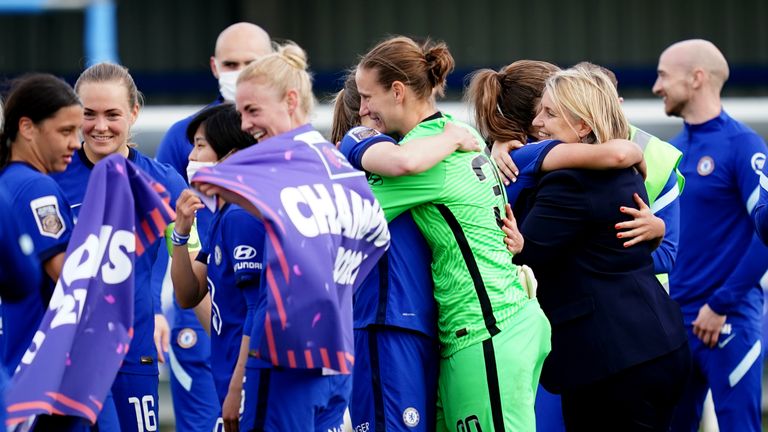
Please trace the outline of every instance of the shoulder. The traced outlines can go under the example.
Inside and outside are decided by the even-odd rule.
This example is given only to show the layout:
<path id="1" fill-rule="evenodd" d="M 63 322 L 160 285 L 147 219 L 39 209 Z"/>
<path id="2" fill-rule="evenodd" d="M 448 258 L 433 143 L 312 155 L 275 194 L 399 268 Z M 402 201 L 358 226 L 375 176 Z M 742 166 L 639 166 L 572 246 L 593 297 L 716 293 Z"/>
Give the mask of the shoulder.
<path id="1" fill-rule="evenodd" d="M 374 129 L 363 126 L 358 126 L 348 131 L 342 139 L 340 146 L 343 154 L 345 149 L 353 149 L 359 147 L 367 146 L 377 142 L 386 141 L 396 143 L 396 142 L 393 138 Z"/>
<path id="2" fill-rule="evenodd" d="M 263 222 L 259 219 L 241 207 L 231 203 L 225 210 L 222 215 L 222 219 L 224 222 L 237 223 L 237 225 L 231 225 L 233 226 L 237 226 L 238 230 L 242 230 L 244 225 L 252 228 L 256 227 L 257 228 L 263 230 Z"/>
<path id="3" fill-rule="evenodd" d="M 561 143 L 559 140 L 545 140 L 536 142 L 528 143 L 521 147 L 512 151 L 511 155 L 517 164 L 518 160 L 525 162 L 537 159 L 544 153 L 545 154 L 549 152 L 552 148 Z"/>
<path id="4" fill-rule="evenodd" d="M 175 122 L 171 126 L 166 133 L 165 138 L 181 139 L 186 140 L 186 130 L 196 114 L 194 114 L 189 116 Z"/>
<path id="5" fill-rule="evenodd" d="M 14 171 L 16 187 L 13 193 L 15 199 L 21 199 L 25 201 L 29 201 L 35 198 L 43 196 L 54 195 L 64 202 L 64 194 L 61 187 L 52 177 L 38 172 L 32 169 L 19 169 Z"/>
<path id="6" fill-rule="evenodd" d="M 178 172 L 169 164 L 157 161 L 144 155 L 136 150 L 136 162 L 138 166 L 146 171 L 157 181 L 161 183 L 167 188 L 171 189 L 173 194 L 180 194 L 182 190 L 186 188 L 186 184 Z"/>
<path id="7" fill-rule="evenodd" d="M 189 125 L 195 117 L 203 110 L 221 103 L 218 99 L 190 115 L 173 123 L 167 131 L 163 138 L 163 142 L 168 141 L 175 141 L 183 143 L 188 143 L 186 137 L 186 131 Z"/>
<path id="8" fill-rule="evenodd" d="M 244 241 L 259 245 L 263 240 L 265 235 L 265 228 L 262 221 L 238 206 L 230 204 L 222 215 L 221 225 L 222 227 L 222 235 L 230 241 Z"/>
<path id="9" fill-rule="evenodd" d="M 342 139 L 339 146 L 339 150 L 357 170 L 364 170 L 362 166 L 362 156 L 365 151 L 372 146 L 378 143 L 384 142 L 388 142 L 392 144 L 397 144 L 393 138 L 374 129 L 362 126 L 358 126 L 348 131 Z"/>

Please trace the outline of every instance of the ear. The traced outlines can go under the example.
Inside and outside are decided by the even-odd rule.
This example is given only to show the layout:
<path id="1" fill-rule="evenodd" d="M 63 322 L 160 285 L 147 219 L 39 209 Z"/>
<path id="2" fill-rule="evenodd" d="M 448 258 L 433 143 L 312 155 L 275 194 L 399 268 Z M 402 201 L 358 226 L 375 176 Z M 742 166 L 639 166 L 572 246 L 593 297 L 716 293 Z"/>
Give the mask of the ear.
<path id="1" fill-rule="evenodd" d="M 218 80 L 219 78 L 219 74 L 217 69 L 215 57 L 211 55 L 210 60 L 210 65 L 211 71 L 214 77 Z"/>
<path id="2" fill-rule="evenodd" d="M 288 106 L 288 110 L 291 114 L 295 112 L 298 107 L 299 103 L 299 98 L 298 93 L 296 89 L 288 89 L 284 99 Z"/>
<path id="3" fill-rule="evenodd" d="M 405 95 L 406 88 L 405 84 L 400 81 L 394 81 L 391 86 L 391 89 L 396 102 L 398 103 L 402 103 Z"/>
<path id="4" fill-rule="evenodd" d="M 130 124 L 131 126 L 136 122 L 140 108 L 138 104 L 139 103 L 135 104 L 134 105 L 130 111 L 129 116 L 130 114 Z"/>
<path id="5" fill-rule="evenodd" d="M 582 139 L 583 139 L 591 133 L 592 131 L 591 127 L 585 122 L 582 120 L 578 120 L 577 124 L 576 125 L 576 131 L 581 140 Z"/>
<path id="6" fill-rule="evenodd" d="M 26 117 L 20 117 L 18 124 L 18 134 L 27 140 L 32 140 L 36 131 L 36 126 L 30 118 Z"/>
<path id="7" fill-rule="evenodd" d="M 704 70 L 700 68 L 696 68 L 692 71 L 691 78 L 691 82 L 692 88 L 697 89 L 701 88 L 704 84 L 707 78 L 707 76 Z"/>

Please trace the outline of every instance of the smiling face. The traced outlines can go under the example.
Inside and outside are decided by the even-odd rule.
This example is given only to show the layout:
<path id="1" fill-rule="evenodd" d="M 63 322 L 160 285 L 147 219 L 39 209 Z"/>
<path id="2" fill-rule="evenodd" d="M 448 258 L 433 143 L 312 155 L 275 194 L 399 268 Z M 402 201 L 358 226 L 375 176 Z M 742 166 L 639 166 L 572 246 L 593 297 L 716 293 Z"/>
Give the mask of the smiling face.
<path id="1" fill-rule="evenodd" d="M 241 116 L 241 129 L 258 140 L 262 141 L 266 139 L 289 131 L 299 125 L 293 125 L 291 114 L 291 106 L 288 95 L 280 95 L 276 89 L 261 80 L 255 79 L 242 82 L 237 85 L 236 100 L 236 107 Z"/>
<path id="2" fill-rule="evenodd" d="M 71 161 L 73 155 L 80 147 L 78 131 L 83 122 L 83 109 L 79 104 L 61 108 L 54 115 L 44 120 L 35 125 L 30 123 L 32 129 L 33 139 L 40 157 L 43 169 L 48 173 L 63 172 Z"/>
<path id="3" fill-rule="evenodd" d="M 587 134 L 580 135 L 578 131 L 582 130 L 585 126 L 582 120 L 573 118 L 567 114 L 562 112 L 554 103 L 551 98 L 548 91 L 545 91 L 541 99 L 540 111 L 534 119 L 532 123 L 532 127 L 538 128 L 537 139 L 543 140 L 548 139 L 556 139 L 567 143 L 576 142 L 580 142 L 582 137 Z"/>
<path id="4" fill-rule="evenodd" d="M 378 72 L 374 69 L 366 69 L 358 68 L 356 72 L 355 79 L 356 85 L 361 98 L 359 114 L 363 125 L 370 127 L 384 133 L 400 133 L 405 132 L 398 129 L 396 119 L 396 101 L 392 89 L 387 89 L 378 82 Z"/>
<path id="5" fill-rule="evenodd" d="M 134 123 L 137 117 L 139 109 L 137 104 L 131 107 L 129 103 L 128 90 L 118 81 L 110 81 L 108 82 L 86 82 L 80 86 L 78 93 L 84 107 L 83 135 L 86 153 L 91 161 L 95 163 L 107 156 L 114 153 L 119 153 L 128 156 L 128 143 L 130 128 Z"/>
<path id="6" fill-rule="evenodd" d="M 193 148 L 188 157 L 189 161 L 204 162 L 214 162 L 218 161 L 218 157 L 215 151 L 208 141 L 205 132 L 205 125 L 201 124 L 197 129 L 194 136 Z"/>
<path id="7" fill-rule="evenodd" d="M 676 56 L 676 51 L 673 49 L 664 52 L 660 57 L 657 72 L 657 78 L 652 89 L 653 93 L 663 99 L 665 112 L 669 116 L 673 116 L 682 117 L 689 101 L 693 90 L 691 86 L 693 77 Z"/>

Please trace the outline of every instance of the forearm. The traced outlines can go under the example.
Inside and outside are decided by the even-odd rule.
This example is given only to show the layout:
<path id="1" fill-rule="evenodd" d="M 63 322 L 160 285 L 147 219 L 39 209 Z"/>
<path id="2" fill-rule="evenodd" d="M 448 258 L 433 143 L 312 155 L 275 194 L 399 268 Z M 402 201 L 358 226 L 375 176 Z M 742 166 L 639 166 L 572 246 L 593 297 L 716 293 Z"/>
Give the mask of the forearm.
<path id="1" fill-rule="evenodd" d="M 250 335 L 243 334 L 237 360 L 230 382 L 229 388 L 229 392 L 235 392 L 239 393 L 242 389 L 245 372 L 245 365 L 247 361 L 250 342 Z"/>
<path id="2" fill-rule="evenodd" d="M 365 170 L 377 174 L 391 177 L 395 177 L 419 173 L 430 169 L 458 148 L 458 143 L 445 139 L 441 134 L 431 137 L 415 139 L 401 146 L 388 142 L 377 143 L 369 148 L 364 154 L 361 161 Z"/>
<path id="3" fill-rule="evenodd" d="M 64 263 L 65 253 L 61 252 L 44 262 L 43 266 L 44 270 L 49 277 L 55 282 L 57 282 Z"/>
<path id="4" fill-rule="evenodd" d="M 206 294 L 205 290 L 201 289 L 201 285 L 206 286 L 198 278 L 193 269 L 193 264 L 188 251 L 186 245 L 173 247 L 173 257 L 171 267 L 171 277 L 173 284 L 175 297 L 177 302 L 182 308 L 187 309 L 191 308 L 199 304 Z"/>
<path id="5" fill-rule="evenodd" d="M 660 245 L 653 253 L 654 266 L 656 274 L 669 273 L 674 266 L 677 255 L 679 239 L 679 199 L 675 199 L 667 205 L 661 208 L 653 214 L 662 219 L 665 225 L 665 232 Z M 673 187 L 677 188 L 676 183 Z"/>
<path id="6" fill-rule="evenodd" d="M 599 145 L 575 143 L 557 146 L 550 151 L 545 158 L 542 165 L 542 170 L 549 171 L 566 168 L 585 169 L 612 169 L 627 168 L 643 161 L 643 155 L 639 146 L 627 140 L 615 139 Z"/>
<path id="7" fill-rule="evenodd" d="M 210 335 L 211 313 L 211 301 L 210 296 L 207 292 L 202 300 L 193 308 L 196 317 L 207 334 Z"/>

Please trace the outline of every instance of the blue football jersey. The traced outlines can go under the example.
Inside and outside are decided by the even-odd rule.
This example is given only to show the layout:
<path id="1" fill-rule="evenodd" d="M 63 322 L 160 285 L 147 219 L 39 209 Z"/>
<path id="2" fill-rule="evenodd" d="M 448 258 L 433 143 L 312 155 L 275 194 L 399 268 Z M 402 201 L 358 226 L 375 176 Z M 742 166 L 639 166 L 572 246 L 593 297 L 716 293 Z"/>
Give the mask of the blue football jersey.
<path id="1" fill-rule="evenodd" d="M 162 241 L 157 241 L 138 258 L 135 265 L 134 322 L 134 335 L 120 371 L 129 373 L 148 374 L 158 374 L 157 353 L 154 341 L 154 314 L 160 307 L 155 305 L 157 296 L 161 288 L 159 285 L 162 278 L 155 278 L 154 287 L 152 282 L 153 266 L 155 272 L 165 271 L 164 266 L 155 266 L 156 261 L 164 258 L 158 252 L 165 253 L 165 246 Z M 65 172 L 52 176 L 60 185 L 72 207 L 75 218 L 79 211 L 93 165 L 82 148 L 73 156 L 72 162 Z M 176 199 L 186 187 L 185 183 L 172 167 L 152 160 L 130 147 L 128 159 L 165 187 L 171 196 L 171 207 L 175 206 Z"/>
<path id="2" fill-rule="evenodd" d="M 236 364 L 246 320 L 247 307 L 244 291 L 248 289 L 258 290 L 262 272 L 265 232 L 262 222 L 241 208 L 233 204 L 227 204 L 214 214 L 207 241 L 196 260 L 207 264 L 207 275 L 211 301 L 211 367 L 220 402 L 223 403 L 227 393 L 232 373 Z"/>
<path id="3" fill-rule="evenodd" d="M 65 252 L 73 227 L 73 220 L 69 203 L 61 189 L 49 176 L 41 173 L 28 164 L 20 162 L 11 162 L 0 174 L 0 189 L 4 190 L 16 208 L 13 215 L 22 228 L 31 238 L 37 260 L 41 265 L 58 254 Z M 38 328 L 56 284 L 44 271 L 40 270 L 39 275 L 32 280 L 43 280 L 33 294 L 16 300 L 3 300 L 2 311 L 4 330 L 3 364 L 10 375 L 12 375 Z"/>
<path id="4" fill-rule="evenodd" d="M 752 213 L 759 197 L 759 175 L 766 156 L 766 144 L 755 132 L 729 116 L 723 111 L 718 117 L 699 125 L 685 124 L 682 132 L 669 142 L 684 153 L 678 170 L 686 177 L 685 193 L 680 196 L 680 226 L 679 249 L 675 265 L 670 274 L 670 294 L 681 306 L 686 324 L 690 324 L 697 316 L 700 308 L 706 303 L 716 312 L 728 316 L 728 322 L 759 325 L 762 314 L 763 295 L 759 282 L 766 269 L 768 261 L 768 249 L 757 238 L 752 219 Z"/>
<path id="5" fill-rule="evenodd" d="M 535 187 L 536 187 L 543 162 L 550 150 L 561 142 L 557 140 L 546 140 L 542 141 L 528 143 L 522 147 L 510 152 L 510 156 L 517 167 L 519 171 L 517 180 L 506 186 L 507 200 L 516 211 L 515 214 L 519 226 L 524 218 L 524 214 L 518 214 L 520 209 L 528 207 L 526 202 Z M 521 206 L 517 205 L 519 198 L 521 201 Z"/>
<path id="6" fill-rule="evenodd" d="M 3 252 L 4 259 L 0 262 L 0 298 L 4 301 L 22 298 L 35 292 L 41 281 L 42 275 L 41 264 L 34 252 L 34 244 L 29 233 L 21 228 L 16 218 L 16 211 L 8 194 L 0 187 L 0 248 Z"/>

